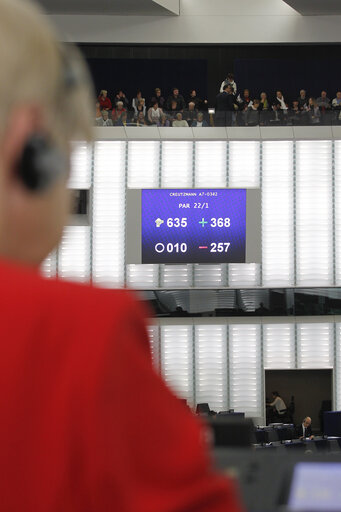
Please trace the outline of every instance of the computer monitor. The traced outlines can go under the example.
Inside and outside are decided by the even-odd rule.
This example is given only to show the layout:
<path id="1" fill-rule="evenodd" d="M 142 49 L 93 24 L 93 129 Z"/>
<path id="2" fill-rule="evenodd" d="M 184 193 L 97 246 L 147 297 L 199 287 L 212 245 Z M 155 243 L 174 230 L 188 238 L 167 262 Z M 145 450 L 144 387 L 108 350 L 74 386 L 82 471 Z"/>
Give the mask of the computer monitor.
<path id="1" fill-rule="evenodd" d="M 340 511 L 341 497 L 341 462 L 299 462 L 294 468 L 287 506 L 289 511 L 314 512 L 319 512 Z"/>
<path id="2" fill-rule="evenodd" d="M 209 423 L 212 428 L 214 437 L 214 443 L 216 447 L 246 447 L 251 446 L 253 426 L 252 420 L 245 419 L 231 415 L 228 416 L 219 416 L 210 419 Z"/>
<path id="3" fill-rule="evenodd" d="M 324 435 L 331 436 L 335 436 L 340 437 L 341 435 L 341 411 L 327 411 L 329 412 L 324 412 Z"/>
<path id="4" fill-rule="evenodd" d="M 198 403 L 196 409 L 196 414 L 203 414 L 208 415 L 210 412 L 210 408 L 208 403 Z"/>

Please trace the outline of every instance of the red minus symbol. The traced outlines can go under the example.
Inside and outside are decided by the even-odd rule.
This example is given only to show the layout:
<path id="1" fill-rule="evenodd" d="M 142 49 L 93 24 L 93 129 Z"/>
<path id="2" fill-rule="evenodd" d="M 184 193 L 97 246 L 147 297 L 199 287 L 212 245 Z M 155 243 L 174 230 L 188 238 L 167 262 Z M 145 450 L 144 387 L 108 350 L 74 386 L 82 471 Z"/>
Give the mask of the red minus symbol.
<path id="1" fill-rule="evenodd" d="M 199 249 L 206 249 L 209 247 L 207 246 L 199 246 Z"/>

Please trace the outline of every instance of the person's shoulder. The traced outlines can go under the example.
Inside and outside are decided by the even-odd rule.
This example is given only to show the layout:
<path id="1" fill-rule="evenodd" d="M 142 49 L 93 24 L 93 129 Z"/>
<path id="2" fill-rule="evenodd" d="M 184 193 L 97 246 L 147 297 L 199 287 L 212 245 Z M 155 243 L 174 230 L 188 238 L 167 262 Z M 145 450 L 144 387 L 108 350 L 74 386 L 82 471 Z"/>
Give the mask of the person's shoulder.
<path id="1" fill-rule="evenodd" d="M 7 297 L 8 307 L 13 301 L 13 307 L 19 308 L 24 306 L 26 310 L 38 311 L 42 315 L 47 312 L 65 316 L 83 317 L 86 311 L 96 312 L 101 317 L 115 313 L 122 314 L 123 311 L 136 310 L 136 300 L 132 293 L 125 290 L 102 289 L 88 285 L 69 282 L 62 280 L 44 278 L 35 270 L 17 265 L 0 263 L 0 277 L 3 292 L 0 304 Z"/>

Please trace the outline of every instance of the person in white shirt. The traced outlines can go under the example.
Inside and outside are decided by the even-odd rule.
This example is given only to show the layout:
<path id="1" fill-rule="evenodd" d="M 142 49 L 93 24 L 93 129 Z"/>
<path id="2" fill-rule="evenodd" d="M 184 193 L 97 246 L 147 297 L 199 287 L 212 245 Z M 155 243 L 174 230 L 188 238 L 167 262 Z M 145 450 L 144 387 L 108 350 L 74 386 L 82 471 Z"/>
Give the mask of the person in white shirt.
<path id="1" fill-rule="evenodd" d="M 282 110 L 284 114 L 286 114 L 288 109 L 288 108 L 285 102 L 282 92 L 279 89 L 276 93 L 275 104 L 277 104 L 278 105 L 280 110 Z"/>
<path id="2" fill-rule="evenodd" d="M 176 114 L 176 118 L 173 122 L 172 126 L 175 127 L 188 127 L 188 125 L 187 121 L 182 119 L 182 114 L 183 113 L 179 112 Z"/>
<path id="3" fill-rule="evenodd" d="M 273 401 L 270 403 L 268 405 L 274 408 L 278 416 L 282 416 L 286 413 L 287 409 L 286 405 L 284 401 L 279 395 L 278 391 L 273 391 L 272 393 Z"/>
<path id="4" fill-rule="evenodd" d="M 96 126 L 113 126 L 113 123 L 111 119 L 109 119 L 107 110 L 102 110 L 102 118 L 97 121 L 96 122 Z"/>
<path id="5" fill-rule="evenodd" d="M 228 73 L 227 77 L 221 84 L 220 88 L 220 92 L 221 94 L 224 90 L 225 85 L 229 85 L 232 87 L 233 93 L 235 96 L 237 93 L 237 85 L 235 81 L 234 82 L 234 77 L 233 73 Z"/>
<path id="6" fill-rule="evenodd" d="M 160 122 L 163 112 L 161 108 L 159 106 L 157 101 L 155 102 L 154 102 L 153 106 L 148 109 L 148 119 L 151 125 L 156 125 L 160 124 Z"/>

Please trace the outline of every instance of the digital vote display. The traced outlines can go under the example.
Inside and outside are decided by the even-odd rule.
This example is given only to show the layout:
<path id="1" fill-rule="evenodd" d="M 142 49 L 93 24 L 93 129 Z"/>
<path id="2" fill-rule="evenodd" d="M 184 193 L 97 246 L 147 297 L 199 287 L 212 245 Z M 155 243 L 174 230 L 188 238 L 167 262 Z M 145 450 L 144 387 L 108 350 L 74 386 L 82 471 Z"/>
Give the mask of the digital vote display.
<path id="1" fill-rule="evenodd" d="M 212 189 L 208 190 L 194 189 L 160 189 L 158 190 L 142 190 L 141 205 L 142 233 L 142 263 L 206 263 L 211 262 L 222 263 L 236 262 L 245 263 L 246 235 L 246 189 Z"/>
<path id="2" fill-rule="evenodd" d="M 261 193 L 259 189 L 231 189 L 225 188 L 197 189 L 128 189 L 126 197 L 126 264 L 142 264 L 227 263 L 261 263 Z"/>

